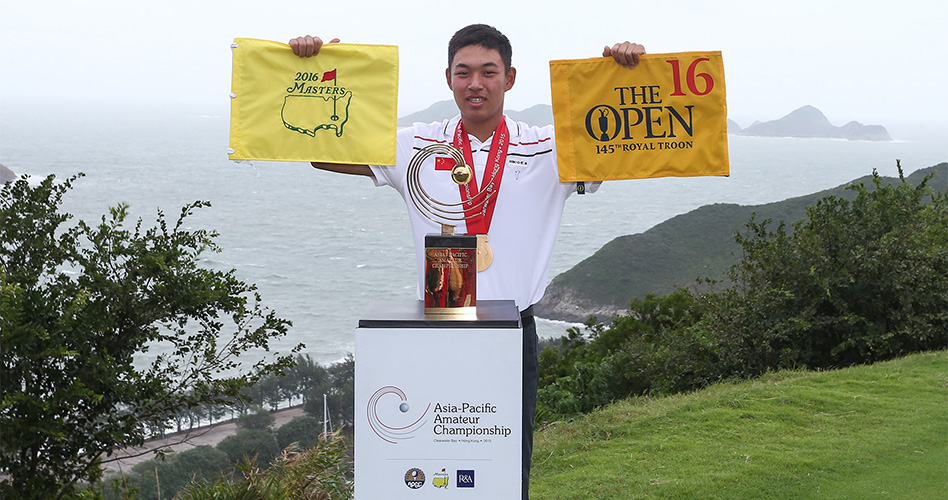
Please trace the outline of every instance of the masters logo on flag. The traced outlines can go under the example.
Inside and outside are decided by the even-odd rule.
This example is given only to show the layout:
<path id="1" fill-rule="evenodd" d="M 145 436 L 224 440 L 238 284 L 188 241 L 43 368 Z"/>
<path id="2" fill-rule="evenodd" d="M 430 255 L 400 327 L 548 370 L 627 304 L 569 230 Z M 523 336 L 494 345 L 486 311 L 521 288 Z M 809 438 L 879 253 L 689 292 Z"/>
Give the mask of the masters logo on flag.
<path id="1" fill-rule="evenodd" d="M 318 129 L 334 129 L 336 137 L 341 137 L 344 132 L 344 126 L 348 119 L 348 110 L 353 92 L 337 85 L 336 78 L 336 69 L 325 72 L 320 79 L 319 73 L 298 73 L 293 86 L 288 87 L 281 114 L 285 126 L 291 130 L 314 137 Z M 331 85 L 323 85 L 323 82 L 332 81 Z M 318 85 L 311 84 L 318 81 Z"/>
<path id="2" fill-rule="evenodd" d="M 728 175 L 727 124 L 723 64 L 720 52 L 693 52 L 673 54 L 642 55 L 638 66 L 631 70 L 616 64 L 612 58 L 551 61 L 551 80 L 559 173 L 561 182 L 589 181 L 678 176 Z"/>
<path id="3" fill-rule="evenodd" d="M 355 164 L 394 165 L 395 159 L 398 65 L 397 46 L 326 44 L 317 57 L 301 58 L 295 55 L 286 44 L 254 39 L 236 39 L 234 44 L 231 121 L 231 160 L 310 161 Z"/>

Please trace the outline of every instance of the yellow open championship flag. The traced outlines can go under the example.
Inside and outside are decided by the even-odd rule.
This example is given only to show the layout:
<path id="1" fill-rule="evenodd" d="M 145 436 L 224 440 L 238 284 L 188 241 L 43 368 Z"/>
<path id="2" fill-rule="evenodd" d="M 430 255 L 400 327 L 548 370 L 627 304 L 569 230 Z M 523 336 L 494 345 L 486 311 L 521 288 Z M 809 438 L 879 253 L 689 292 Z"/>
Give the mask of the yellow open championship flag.
<path id="1" fill-rule="evenodd" d="M 351 164 L 394 165 L 397 113 L 398 61 L 397 46 L 326 43 L 316 57 L 300 58 L 286 44 L 263 40 L 239 38 L 234 40 L 229 159 L 234 160 L 313 161 Z"/>
<path id="2" fill-rule="evenodd" d="M 729 176 L 726 103 L 723 61 L 720 51 L 642 55 L 639 66 L 630 70 L 619 65 L 610 57 L 576 60 L 550 61 L 553 110 L 560 181 L 564 182 L 610 180 L 675 176 Z"/>

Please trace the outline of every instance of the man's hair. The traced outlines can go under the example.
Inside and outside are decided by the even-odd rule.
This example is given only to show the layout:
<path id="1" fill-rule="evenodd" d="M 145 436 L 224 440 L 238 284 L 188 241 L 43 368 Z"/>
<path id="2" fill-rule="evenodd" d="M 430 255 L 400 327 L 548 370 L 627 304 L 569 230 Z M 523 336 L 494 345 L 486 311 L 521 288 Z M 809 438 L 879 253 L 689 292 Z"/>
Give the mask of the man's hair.
<path id="1" fill-rule="evenodd" d="M 448 49 L 448 67 L 452 65 L 454 57 L 459 50 L 465 47 L 473 45 L 479 45 L 489 49 L 493 49 L 498 51 L 505 66 L 505 73 L 511 69 L 512 49 L 511 44 L 506 36 L 498 30 L 493 27 L 482 24 L 474 24 L 463 28 L 455 33 L 449 42 Z"/>

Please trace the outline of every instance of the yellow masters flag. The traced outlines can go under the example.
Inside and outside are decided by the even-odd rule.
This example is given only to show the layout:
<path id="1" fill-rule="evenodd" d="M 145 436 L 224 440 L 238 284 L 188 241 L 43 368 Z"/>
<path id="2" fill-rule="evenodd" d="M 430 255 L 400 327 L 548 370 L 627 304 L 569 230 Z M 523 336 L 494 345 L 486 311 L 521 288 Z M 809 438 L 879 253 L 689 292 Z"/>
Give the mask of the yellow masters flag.
<path id="1" fill-rule="evenodd" d="M 611 57 L 577 60 L 550 61 L 553 110 L 560 181 L 565 182 L 682 176 L 729 175 L 724 71 L 721 53 L 716 51 L 644 55 L 635 69 L 630 70 L 619 65 Z"/>
<path id="2" fill-rule="evenodd" d="M 352 164 L 394 165 L 397 112 L 398 60 L 397 47 L 382 45 L 325 44 L 316 57 L 300 58 L 286 44 L 256 39 L 240 38 L 234 40 L 230 137 L 230 160 L 316 161 Z"/>

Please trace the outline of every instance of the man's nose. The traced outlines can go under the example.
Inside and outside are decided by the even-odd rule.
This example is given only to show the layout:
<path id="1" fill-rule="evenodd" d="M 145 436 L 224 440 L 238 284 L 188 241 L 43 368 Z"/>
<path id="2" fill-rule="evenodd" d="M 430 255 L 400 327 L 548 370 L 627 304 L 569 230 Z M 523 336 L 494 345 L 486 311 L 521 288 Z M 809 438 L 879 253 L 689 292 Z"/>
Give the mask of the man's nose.
<path id="1" fill-rule="evenodd" d="M 480 90 L 479 89 L 483 88 L 483 84 L 482 79 L 479 75 L 475 75 L 469 80 L 468 88 Z"/>

